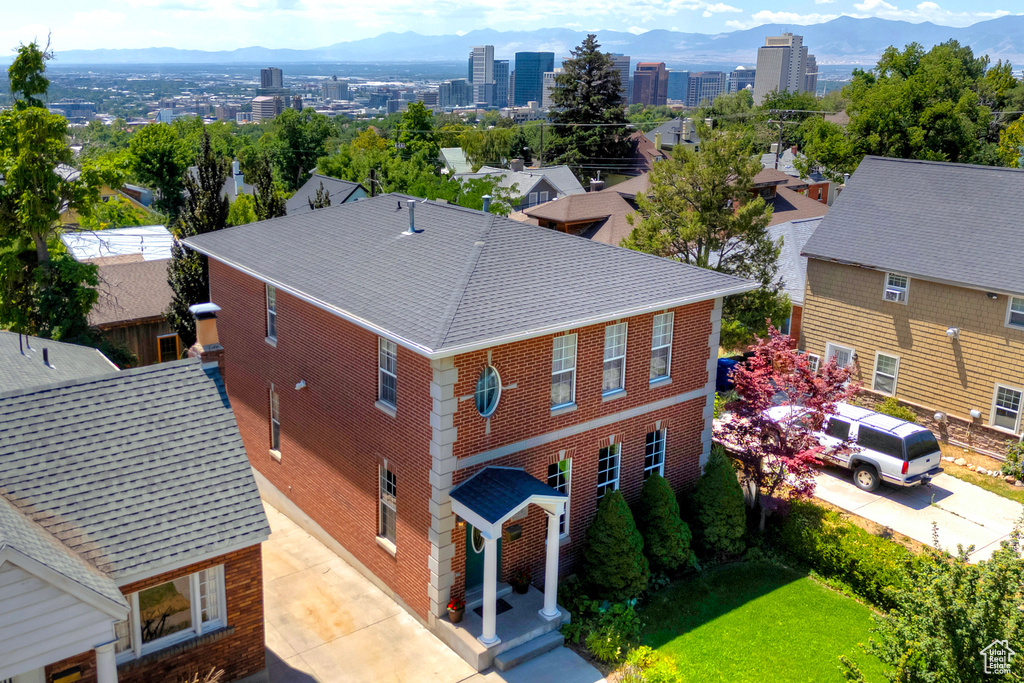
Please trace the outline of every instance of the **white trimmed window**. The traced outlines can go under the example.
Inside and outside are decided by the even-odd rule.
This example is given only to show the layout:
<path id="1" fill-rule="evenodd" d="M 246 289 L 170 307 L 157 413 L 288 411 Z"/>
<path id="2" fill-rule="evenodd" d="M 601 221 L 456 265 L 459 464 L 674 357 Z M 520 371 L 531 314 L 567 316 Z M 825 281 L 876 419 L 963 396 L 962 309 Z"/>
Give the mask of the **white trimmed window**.
<path id="1" fill-rule="evenodd" d="M 650 370 L 649 381 L 653 382 L 670 377 L 671 354 L 673 333 L 674 315 L 673 311 L 653 316 L 653 327 Z"/>
<path id="2" fill-rule="evenodd" d="M 883 300 L 905 304 L 907 303 L 909 286 L 909 277 L 895 273 L 886 273 L 886 284 L 883 294 Z"/>
<path id="3" fill-rule="evenodd" d="M 1007 386 L 996 384 L 991 415 L 991 424 L 998 427 L 1017 433 L 1020 427 L 1021 406 L 1022 400 L 1022 390 Z"/>
<path id="4" fill-rule="evenodd" d="M 539 194 L 539 203 L 544 203 L 548 201 L 549 201 L 549 192 L 547 191 L 541 191 Z"/>
<path id="5" fill-rule="evenodd" d="M 873 390 L 891 395 L 895 395 L 899 364 L 899 357 L 878 352 L 876 355 L 873 380 Z"/>
<path id="6" fill-rule="evenodd" d="M 626 351 L 627 325 L 626 322 L 606 326 L 605 330 L 604 349 L 603 378 L 602 390 L 604 394 L 610 394 L 624 389 L 624 371 Z"/>
<path id="7" fill-rule="evenodd" d="M 575 333 L 554 338 L 553 343 L 552 364 L 551 407 L 555 408 L 574 403 L 575 395 L 576 345 L 578 339 Z"/>
<path id="8" fill-rule="evenodd" d="M 1024 329 L 1024 298 L 1018 297 L 1009 297 L 1005 326 Z"/>
<path id="9" fill-rule="evenodd" d="M 397 346 L 395 342 L 379 337 L 379 376 L 378 397 L 379 401 L 393 408 L 397 408 Z"/>
<path id="10" fill-rule="evenodd" d="M 147 588 L 127 596 L 131 609 L 128 619 L 115 624 L 115 648 L 118 664 L 177 644 L 194 637 L 222 628 L 226 625 L 224 614 L 225 596 L 223 564 Z"/>
<path id="11" fill-rule="evenodd" d="M 532 207 L 538 203 L 538 192 L 532 192 L 528 194 L 528 205 Z"/>
<path id="12" fill-rule="evenodd" d="M 276 341 L 277 337 L 276 313 L 276 289 L 273 285 L 266 284 L 266 310 L 267 332 L 267 338 Z"/>
<path id="13" fill-rule="evenodd" d="M 813 354 L 806 354 L 809 367 L 812 373 L 817 373 L 820 368 L 820 356 Z"/>
<path id="14" fill-rule="evenodd" d="M 270 424 L 271 428 L 270 437 L 270 449 L 276 453 L 280 453 L 280 427 L 279 396 L 276 391 L 273 383 L 269 389 L 270 411 Z"/>
<path id="15" fill-rule="evenodd" d="M 571 496 L 571 484 L 572 462 L 571 458 L 566 458 L 557 462 L 549 464 L 548 471 L 547 484 L 552 488 L 562 493 L 566 494 L 567 498 Z M 568 535 L 569 501 L 566 501 L 564 510 L 559 520 L 559 532 L 561 536 Z"/>
<path id="16" fill-rule="evenodd" d="M 837 365 L 841 368 L 852 365 L 855 352 L 854 348 L 842 346 L 830 342 L 826 344 L 826 354 L 825 352 L 826 361 L 835 359 Z"/>
<path id="17" fill-rule="evenodd" d="M 397 513 L 397 476 L 384 465 L 379 465 L 379 524 L 378 535 L 392 544 L 396 545 Z"/>
<path id="18" fill-rule="evenodd" d="M 644 468 L 644 481 L 653 473 L 657 473 L 664 477 L 665 446 L 666 444 L 666 429 L 661 429 L 650 432 L 646 434 L 646 442 Z"/>
<path id="19" fill-rule="evenodd" d="M 607 492 L 617 490 L 619 486 L 619 472 L 621 443 L 613 443 L 605 447 L 602 447 L 599 452 L 598 473 L 598 500 L 600 500 Z"/>

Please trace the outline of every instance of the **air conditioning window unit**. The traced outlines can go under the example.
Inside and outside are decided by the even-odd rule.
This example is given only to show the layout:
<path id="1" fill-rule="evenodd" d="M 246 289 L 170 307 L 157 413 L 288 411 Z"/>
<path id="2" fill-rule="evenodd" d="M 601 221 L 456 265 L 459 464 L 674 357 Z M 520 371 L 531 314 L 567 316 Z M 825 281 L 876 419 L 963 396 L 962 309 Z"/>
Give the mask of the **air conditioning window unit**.
<path id="1" fill-rule="evenodd" d="M 906 294 L 905 290 L 894 288 L 886 288 L 884 292 L 884 300 L 894 302 L 904 302 Z"/>

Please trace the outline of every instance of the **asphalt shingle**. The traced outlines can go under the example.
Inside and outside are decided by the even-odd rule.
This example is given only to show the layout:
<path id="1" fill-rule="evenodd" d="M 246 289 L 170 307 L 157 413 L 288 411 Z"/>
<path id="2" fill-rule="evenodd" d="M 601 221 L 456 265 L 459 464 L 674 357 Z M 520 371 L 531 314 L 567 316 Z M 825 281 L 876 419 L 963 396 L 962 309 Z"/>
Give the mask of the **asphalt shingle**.
<path id="1" fill-rule="evenodd" d="M 566 494 L 559 492 L 520 469 L 494 466 L 485 468 L 450 491 L 449 496 L 478 514 L 491 524 L 496 523 L 533 496 L 538 495 L 567 499 Z"/>
<path id="2" fill-rule="evenodd" d="M 358 183 L 347 181 L 320 174 L 315 173 L 286 201 L 286 215 L 295 215 L 312 211 L 309 205 L 309 200 L 315 200 L 317 192 L 322 184 L 323 188 L 329 195 L 332 206 L 344 203 L 355 193 L 363 187 Z M 364 191 L 361 196 L 365 195 Z"/>
<path id="3" fill-rule="evenodd" d="M 116 373 L 119 369 L 96 349 L 25 335 L 20 336 L 14 332 L 0 331 L 0 393 L 30 387 L 103 374 Z M 49 365 L 43 363 L 43 349 L 47 350 Z"/>

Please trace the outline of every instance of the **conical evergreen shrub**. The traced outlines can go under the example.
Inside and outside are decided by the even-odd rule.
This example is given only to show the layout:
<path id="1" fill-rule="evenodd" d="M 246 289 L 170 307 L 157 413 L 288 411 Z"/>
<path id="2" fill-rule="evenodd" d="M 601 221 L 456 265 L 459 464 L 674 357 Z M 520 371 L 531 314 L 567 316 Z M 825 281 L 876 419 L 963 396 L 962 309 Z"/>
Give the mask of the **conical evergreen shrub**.
<path id="1" fill-rule="evenodd" d="M 585 584 L 591 597 L 618 602 L 636 597 L 646 588 L 649 576 L 649 564 L 643 553 L 643 540 L 635 524 L 632 514 L 621 493 L 617 490 L 606 494 L 600 502 L 595 519 L 587 530 L 581 567 Z"/>
<path id="2" fill-rule="evenodd" d="M 648 560 L 652 571 L 661 571 L 669 574 L 692 565 L 693 556 L 690 548 L 691 534 L 689 527 L 680 517 L 679 505 L 669 483 L 660 474 L 654 473 L 644 483 L 637 509 L 636 522 L 644 542 L 644 552 Z"/>
<path id="3" fill-rule="evenodd" d="M 740 554 L 745 549 L 744 536 L 746 529 L 746 514 L 742 488 L 737 478 L 735 468 L 722 447 L 716 444 L 711 451 L 709 459 L 697 484 L 694 499 L 698 522 L 696 536 L 700 546 L 707 555 Z"/>

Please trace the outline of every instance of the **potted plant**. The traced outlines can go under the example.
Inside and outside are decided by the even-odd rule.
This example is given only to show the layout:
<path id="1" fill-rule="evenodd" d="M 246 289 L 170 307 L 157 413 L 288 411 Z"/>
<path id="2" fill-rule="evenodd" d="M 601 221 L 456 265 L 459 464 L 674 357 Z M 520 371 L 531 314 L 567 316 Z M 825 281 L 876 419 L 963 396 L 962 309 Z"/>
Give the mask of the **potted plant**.
<path id="1" fill-rule="evenodd" d="M 451 623 L 460 623 L 463 617 L 465 609 L 465 603 L 464 599 L 454 599 L 449 602 L 447 607 L 449 618 Z"/>
<path id="2" fill-rule="evenodd" d="M 509 578 L 509 583 L 517 594 L 527 594 L 531 581 L 531 577 L 528 571 L 524 569 L 519 569 L 514 571 Z"/>

